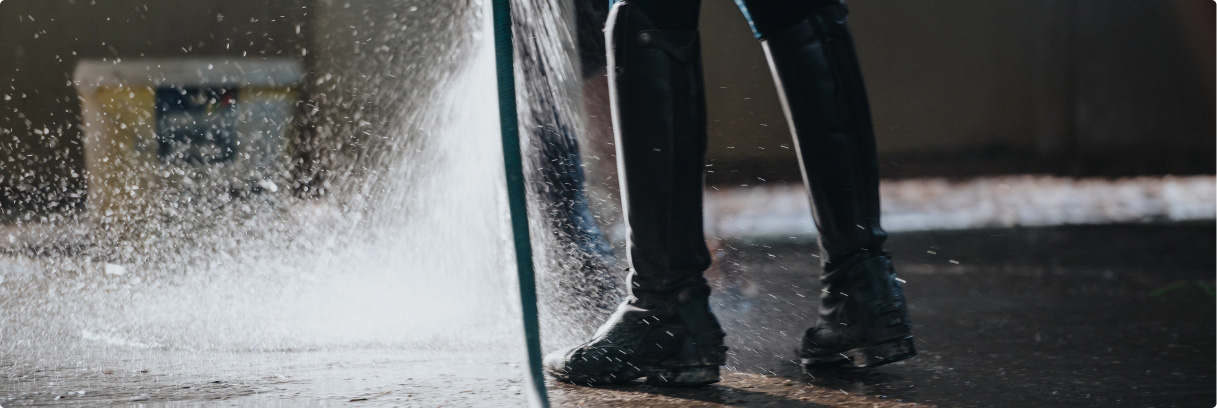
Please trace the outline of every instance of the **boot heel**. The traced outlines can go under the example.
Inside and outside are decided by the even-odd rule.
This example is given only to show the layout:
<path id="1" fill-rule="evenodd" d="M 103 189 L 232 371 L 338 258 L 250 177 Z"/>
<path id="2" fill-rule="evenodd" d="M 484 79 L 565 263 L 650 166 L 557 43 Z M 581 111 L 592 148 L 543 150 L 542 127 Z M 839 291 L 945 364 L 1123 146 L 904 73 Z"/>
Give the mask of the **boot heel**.
<path id="1" fill-rule="evenodd" d="M 816 357 L 805 357 L 801 359 L 802 364 L 809 369 L 840 367 L 850 367 L 863 368 L 879 366 L 913 357 L 917 354 L 913 336 L 908 336 L 903 338 L 892 340 L 869 346 L 853 349 L 836 354 Z"/>
<path id="2" fill-rule="evenodd" d="M 851 350 L 845 353 L 850 359 L 855 367 L 874 367 L 910 358 L 917 355 L 913 336 L 909 336 L 900 339 L 889 341 L 875 345 Z"/>
<path id="3" fill-rule="evenodd" d="M 647 370 L 646 384 L 656 386 L 692 386 L 710 384 L 719 382 L 721 379 L 719 366 L 703 366 L 701 367 L 688 367 L 656 368 Z"/>

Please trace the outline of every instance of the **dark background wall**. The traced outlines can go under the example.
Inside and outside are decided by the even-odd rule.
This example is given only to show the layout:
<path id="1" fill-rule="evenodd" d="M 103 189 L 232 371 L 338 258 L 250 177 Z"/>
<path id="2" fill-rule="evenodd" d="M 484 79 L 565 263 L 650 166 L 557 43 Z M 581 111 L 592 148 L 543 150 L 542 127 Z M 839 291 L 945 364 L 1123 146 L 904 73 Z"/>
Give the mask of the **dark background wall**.
<path id="1" fill-rule="evenodd" d="M 1114 0 L 936 1 L 851 0 L 851 19 L 871 94 L 885 177 L 954 176 L 1031 172 L 1107 176 L 1214 172 L 1215 130 L 1214 123 L 1214 2 L 1203 0 Z M 207 56 L 298 56 L 313 75 L 351 65 L 345 55 L 358 49 L 366 53 L 400 44 L 400 52 L 385 53 L 385 65 L 429 52 L 427 46 L 398 36 L 375 40 L 375 46 L 354 44 L 357 35 L 400 26 L 384 19 L 401 10 L 379 13 L 375 2 L 312 0 L 204 0 L 182 1 L 116 0 L 6 0 L 0 3 L 0 208 L 7 209 L 73 205 L 83 186 L 78 100 L 68 80 L 80 58 Z M 789 138 L 761 51 L 730 0 L 704 0 L 703 25 L 711 137 L 710 161 L 736 172 L 715 172 L 712 183 L 767 174 L 797 179 Z M 329 82 L 326 95 L 310 95 L 321 104 L 356 106 L 337 99 L 353 91 Z M 371 67 L 352 67 L 380 72 L 380 62 Z M 384 94 L 371 99 L 395 100 Z"/>
<path id="2" fill-rule="evenodd" d="M 1112 176 L 1138 174 L 1213 173 L 1216 130 L 1214 126 L 1214 2 L 1202 0 L 1128 0 L 938 1 L 852 0 L 850 19 L 872 99 L 884 177 L 936 175 L 957 176 L 1019 172 Z M 794 156 L 780 146 L 790 143 L 763 54 L 731 0 L 705 0 L 702 27 L 711 122 L 711 159 L 747 174 L 790 173 Z"/>
<path id="3" fill-rule="evenodd" d="M 80 120 L 80 102 L 70 81 L 77 62 L 82 59 L 105 59 L 109 61 L 137 58 L 228 56 L 300 56 L 306 42 L 304 27 L 309 10 L 307 2 L 294 0 L 205 0 L 179 1 L 117 0 L 8 0 L 0 3 L 0 206 L 6 214 L 14 210 L 78 205 L 84 183 Z"/>

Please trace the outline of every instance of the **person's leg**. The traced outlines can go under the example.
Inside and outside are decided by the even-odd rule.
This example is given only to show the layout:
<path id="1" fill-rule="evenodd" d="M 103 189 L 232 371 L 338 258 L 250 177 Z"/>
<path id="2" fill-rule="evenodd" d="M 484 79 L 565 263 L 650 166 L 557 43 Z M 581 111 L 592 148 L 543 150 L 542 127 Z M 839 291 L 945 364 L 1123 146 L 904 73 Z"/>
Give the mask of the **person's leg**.
<path id="1" fill-rule="evenodd" d="M 582 383 L 622 382 L 645 376 L 654 385 L 693 385 L 719 381 L 719 366 L 725 363 L 724 333 L 708 307 L 709 286 L 701 274 L 711 263 L 703 235 L 702 212 L 703 177 L 706 133 L 700 50 L 696 26 L 700 0 L 633 0 L 614 4 L 606 28 L 610 92 L 624 210 L 629 231 L 630 297 L 589 342 L 548 355 L 544 366 L 557 379 Z"/>
<path id="2" fill-rule="evenodd" d="M 807 331 L 801 352 L 803 363 L 809 366 L 839 365 L 876 366 L 916 355 L 901 284 L 893 272 L 890 254 L 882 249 L 888 234 L 880 227 L 879 184 L 873 128 L 860 68 L 846 21 L 847 8 L 841 0 L 738 0 L 764 47 L 793 136 L 820 237 L 824 270 L 819 323 Z"/>
<path id="3" fill-rule="evenodd" d="M 529 116 L 526 120 L 530 134 L 526 135 L 534 148 L 527 167 L 532 185 L 539 195 L 540 218 L 547 226 L 548 237 L 538 237 L 550 245 L 543 246 L 553 255 L 560 255 L 554 267 L 564 273 L 556 278 L 560 294 L 557 301 L 574 309 L 576 314 L 596 315 L 615 306 L 619 298 L 614 280 L 604 276 L 604 271 L 611 268 L 614 262 L 611 245 L 594 218 L 585 189 L 585 175 L 579 149 L 580 144 L 576 137 L 576 125 L 563 109 L 560 95 L 567 95 L 569 91 L 554 83 L 550 69 L 542 63 L 522 66 L 519 73 L 528 92 L 536 97 L 529 104 L 520 108 Z M 533 41 L 515 47 L 524 60 L 537 58 L 541 45 Z"/>

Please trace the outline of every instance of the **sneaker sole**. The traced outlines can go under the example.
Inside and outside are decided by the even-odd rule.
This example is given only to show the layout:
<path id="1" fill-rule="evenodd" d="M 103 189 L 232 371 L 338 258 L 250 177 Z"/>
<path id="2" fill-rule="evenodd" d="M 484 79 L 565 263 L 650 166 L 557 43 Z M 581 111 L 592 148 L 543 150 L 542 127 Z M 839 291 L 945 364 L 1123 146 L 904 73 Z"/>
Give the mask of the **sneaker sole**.
<path id="1" fill-rule="evenodd" d="M 807 369 L 818 368 L 849 367 L 862 368 L 876 367 L 913 357 L 917 354 L 913 337 L 909 336 L 904 338 L 888 341 L 873 345 L 854 349 L 831 355 L 815 357 L 805 357 L 801 359 L 802 365 Z"/>

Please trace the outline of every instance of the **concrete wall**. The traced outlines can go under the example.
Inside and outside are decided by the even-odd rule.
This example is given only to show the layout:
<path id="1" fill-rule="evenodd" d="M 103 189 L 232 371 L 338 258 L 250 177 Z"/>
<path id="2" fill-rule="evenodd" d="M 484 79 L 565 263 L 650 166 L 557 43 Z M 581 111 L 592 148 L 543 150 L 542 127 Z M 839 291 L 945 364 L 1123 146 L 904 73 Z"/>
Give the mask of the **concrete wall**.
<path id="1" fill-rule="evenodd" d="M 874 108 L 885 177 L 1025 172 L 1095 175 L 1214 172 L 1214 2 L 1202 0 L 1043 0 L 967 1 L 851 0 L 852 21 Z M 401 93 L 400 80 L 388 86 L 365 78 L 387 70 L 400 73 L 437 65 L 450 72 L 453 54 L 437 43 L 381 34 L 410 25 L 411 7 L 426 7 L 427 1 L 235 0 L 154 1 L 144 0 L 4 0 L 0 5 L 0 209 L 45 205 L 71 205 L 83 185 L 78 100 L 68 81 L 77 60 L 84 58 L 274 55 L 303 58 L 311 73 L 334 73 L 333 81 L 310 82 L 314 107 L 334 114 L 316 119 L 317 128 L 341 135 L 357 121 L 338 112 L 363 112 L 375 121 L 390 120 L 374 110 L 383 103 L 414 103 L 389 94 L 428 95 L 417 90 Z M 730 0 L 704 0 L 703 27 L 710 105 L 711 161 L 722 166 L 710 180 L 732 169 L 743 175 L 779 174 L 796 181 L 788 135 L 761 51 Z M 471 6 L 462 0 L 452 13 L 428 14 L 429 18 L 453 18 Z M 319 140 L 334 140 L 322 131 Z M 360 89 L 387 91 L 361 94 Z"/>
<path id="2" fill-rule="evenodd" d="M 403 130 L 412 116 L 399 114 L 404 110 L 423 111 L 470 51 L 472 26 L 481 20 L 468 16 L 477 10 L 469 0 L 450 1 L 447 7 L 432 7 L 430 0 L 216 0 L 182 1 L 112 0 L 4 0 L 0 5 L 0 210 L 77 204 L 83 191 L 83 155 L 80 145 L 80 104 L 69 79 L 79 59 L 127 59 L 142 57 L 281 56 L 302 60 L 307 70 L 300 118 L 304 163 L 298 163 L 303 181 L 322 188 L 321 166 L 343 172 L 353 171 L 353 156 L 379 155 L 392 148 L 379 143 L 383 132 Z M 439 25 L 449 31 L 433 31 Z"/>
<path id="3" fill-rule="evenodd" d="M 1214 172 L 1214 2 L 1202 0 L 1143 1 L 1139 0 L 932 1 L 850 0 L 851 22 L 870 92 L 885 176 L 1040 171 L 1070 174 L 1207 173 Z M 702 21 L 711 122 L 711 160 L 756 172 L 787 172 L 793 160 L 778 152 L 790 141 L 759 45 L 751 37 L 746 25 L 730 0 L 705 0 Z"/>
<path id="4" fill-rule="evenodd" d="M 1206 159 L 1208 169 L 1212 169 L 1215 136 L 1214 129 L 1214 73 L 1214 2 L 1201 0 L 1144 1 L 1122 0 L 1104 2 L 1078 1 L 1074 34 L 1074 148 L 1079 154 L 1128 155 L 1138 166 L 1154 160 L 1175 161 Z"/>
<path id="5" fill-rule="evenodd" d="M 382 168 L 367 168 L 369 164 L 394 162 L 405 150 L 413 151 L 432 134 L 420 125 L 440 99 L 440 93 L 459 72 L 475 49 L 474 33 L 481 23 L 474 0 L 445 0 L 445 7 L 435 7 L 433 0 L 311 0 L 313 11 L 309 17 L 309 51 L 307 59 L 311 77 L 305 86 L 309 97 L 306 152 L 301 176 L 311 189 L 365 189 L 369 186 L 345 185 L 329 175 L 374 177 L 365 184 L 374 184 L 376 178 L 388 176 Z"/>
<path id="6" fill-rule="evenodd" d="M 80 122 L 80 104 L 69 80 L 78 60 L 149 57 L 252 56 L 299 56 L 305 42 L 304 24 L 308 10 L 303 0 L 205 0 L 181 1 L 115 0 L 6 0 L 0 3 L 0 209 L 8 210 L 46 206 L 72 206 L 78 204 L 84 183 Z"/>

